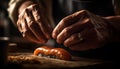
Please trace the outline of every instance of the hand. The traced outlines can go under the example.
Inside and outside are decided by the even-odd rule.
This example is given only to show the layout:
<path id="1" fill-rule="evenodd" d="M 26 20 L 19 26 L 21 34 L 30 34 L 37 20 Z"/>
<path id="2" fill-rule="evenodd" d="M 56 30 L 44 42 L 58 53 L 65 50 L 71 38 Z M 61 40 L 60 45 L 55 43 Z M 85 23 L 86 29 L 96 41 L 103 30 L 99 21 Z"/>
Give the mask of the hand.
<path id="1" fill-rule="evenodd" d="M 38 43 L 46 43 L 49 38 L 50 40 L 51 36 L 52 28 L 50 24 L 51 23 L 49 23 L 44 11 L 40 6 L 36 4 L 33 4 L 27 7 L 23 10 L 21 11 L 23 12 L 20 12 L 17 23 L 18 28 L 22 34 L 24 38 L 25 38 L 31 41 Z"/>
<path id="2" fill-rule="evenodd" d="M 90 13 L 91 12 L 85 11 L 87 10 L 84 10 L 77 12 L 62 19 L 55 28 L 52 33 L 52 36 L 58 43 L 63 44 L 67 47 L 68 47 L 72 50 L 79 51 L 83 51 L 91 49 L 99 48 L 99 47 L 103 46 L 103 45 L 106 41 L 108 39 L 109 35 L 108 27 L 104 19 L 100 17 Z"/>

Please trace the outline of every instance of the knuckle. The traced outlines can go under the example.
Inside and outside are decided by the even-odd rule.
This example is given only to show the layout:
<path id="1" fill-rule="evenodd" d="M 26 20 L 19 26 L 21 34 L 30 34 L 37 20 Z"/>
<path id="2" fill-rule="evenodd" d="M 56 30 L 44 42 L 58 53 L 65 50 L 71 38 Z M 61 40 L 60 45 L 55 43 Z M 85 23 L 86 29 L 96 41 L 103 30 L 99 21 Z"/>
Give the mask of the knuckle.
<path id="1" fill-rule="evenodd" d="M 83 16 L 87 15 L 87 10 L 82 10 L 80 11 L 79 11 L 75 14 L 81 15 L 85 15 Z"/>
<path id="2" fill-rule="evenodd" d="M 35 8 L 39 6 L 38 4 L 34 4 L 33 6 L 32 4 L 32 8 Z"/>
<path id="3" fill-rule="evenodd" d="M 24 18 L 25 13 L 25 9 L 18 15 L 18 19 L 20 19 Z"/>
<path id="4" fill-rule="evenodd" d="M 29 31 L 28 30 L 24 30 L 22 35 L 25 39 L 28 35 Z"/>
<path id="5" fill-rule="evenodd" d="M 35 4 L 29 6 L 25 9 L 31 10 L 31 11 L 39 8 L 39 5 Z"/>
<path id="6" fill-rule="evenodd" d="M 34 8 L 35 7 L 35 3 L 34 5 L 31 5 L 26 8 Z"/>
<path id="7" fill-rule="evenodd" d="M 65 18 L 64 18 L 59 22 L 61 23 L 65 23 Z"/>
<path id="8" fill-rule="evenodd" d="M 60 21 L 63 23 L 66 23 L 66 21 L 70 20 L 68 19 L 69 17 L 68 16 L 64 18 Z"/>
<path id="9" fill-rule="evenodd" d="M 36 18 L 36 22 L 41 22 L 40 16 L 36 15 L 35 18 Z"/>
<path id="10" fill-rule="evenodd" d="M 68 28 L 65 28 L 63 31 L 66 33 L 68 33 Z"/>
<path id="11" fill-rule="evenodd" d="M 86 10 L 81 10 L 80 12 L 84 14 L 88 13 L 87 12 Z"/>
<path id="12" fill-rule="evenodd" d="M 28 27 L 32 27 L 34 24 L 34 22 L 30 20 L 28 23 Z"/>
<path id="13" fill-rule="evenodd" d="M 64 32 L 65 33 L 69 33 L 71 31 L 71 27 L 67 27 L 63 30 Z"/>
<path id="14" fill-rule="evenodd" d="M 66 26 L 70 23 L 72 22 L 72 17 L 74 16 L 70 15 L 68 16 L 63 18 L 60 22 L 61 25 Z"/>
<path id="15" fill-rule="evenodd" d="M 87 10 L 82 10 L 80 11 L 85 13 L 86 11 Z"/>
<path id="16" fill-rule="evenodd" d="M 80 22 L 86 23 L 90 23 L 90 19 L 88 18 L 84 19 Z"/>
<path id="17" fill-rule="evenodd" d="M 18 27 L 20 23 L 20 20 L 18 20 L 16 24 Z"/>

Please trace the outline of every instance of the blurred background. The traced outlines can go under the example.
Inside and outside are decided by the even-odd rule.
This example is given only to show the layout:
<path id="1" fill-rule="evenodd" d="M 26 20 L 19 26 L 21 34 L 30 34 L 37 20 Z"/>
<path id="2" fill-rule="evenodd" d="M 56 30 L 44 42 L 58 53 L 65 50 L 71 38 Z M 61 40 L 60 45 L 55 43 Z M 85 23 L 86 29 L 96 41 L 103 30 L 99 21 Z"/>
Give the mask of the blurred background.
<path id="1" fill-rule="evenodd" d="M 17 36 L 15 37 L 21 36 L 19 32 L 18 31 L 18 30 L 13 24 L 10 19 L 9 19 L 7 10 L 5 9 L 7 9 L 9 0 L 0 0 L 0 37 L 6 37 L 4 36 L 9 37 Z"/>

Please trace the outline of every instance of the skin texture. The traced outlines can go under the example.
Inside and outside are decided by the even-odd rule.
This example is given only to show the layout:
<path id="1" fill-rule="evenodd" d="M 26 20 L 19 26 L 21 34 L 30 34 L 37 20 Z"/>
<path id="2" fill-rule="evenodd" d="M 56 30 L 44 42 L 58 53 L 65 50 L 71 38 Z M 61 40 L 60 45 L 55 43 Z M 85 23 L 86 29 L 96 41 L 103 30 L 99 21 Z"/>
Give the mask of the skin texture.
<path id="1" fill-rule="evenodd" d="M 48 23 L 48 19 L 49 18 L 45 17 L 45 12 L 43 11 L 45 11 L 39 4 L 35 4 L 29 1 L 27 2 L 26 2 L 22 5 L 21 6 L 19 10 L 19 14 L 17 24 L 18 28 L 22 34 L 24 38 L 25 38 L 33 42 L 39 43 L 43 44 L 47 42 L 49 38 L 50 39 L 51 38 L 52 28 L 49 22 Z"/>
<path id="2" fill-rule="evenodd" d="M 79 11 L 62 19 L 54 29 L 52 33 L 52 37 L 55 39 L 56 39 L 57 42 L 61 44 L 65 44 L 64 45 L 72 50 L 78 51 L 82 51 L 91 49 L 95 49 L 101 47 L 104 43 L 108 37 L 109 36 L 109 32 L 107 28 L 108 27 L 106 23 L 105 25 L 104 19 L 100 17 L 98 18 L 100 18 L 103 23 L 99 24 L 97 20 L 97 22 L 94 21 L 94 22 L 91 21 L 95 19 L 92 19 L 91 15 L 94 17 L 98 17 L 99 16 L 94 16 L 91 14 L 88 13 L 88 11 L 84 10 L 80 11 Z"/>
<path id="3" fill-rule="evenodd" d="M 52 48 L 48 46 L 42 46 L 34 50 L 34 55 L 39 56 L 39 55 L 47 57 L 50 57 L 63 60 L 71 60 L 72 58 L 70 54 L 71 53 L 68 53 L 65 49 L 59 48 Z"/>
<path id="4" fill-rule="evenodd" d="M 90 12 L 86 10 L 82 10 L 74 13 L 63 18 L 54 29 L 52 27 L 48 20 L 48 19 L 45 14 L 45 8 L 43 8 L 40 4 L 30 1 L 25 1 L 19 8 L 18 13 L 19 13 L 18 17 L 17 26 L 19 30 L 22 34 L 23 37 L 31 41 L 36 43 L 45 44 L 48 40 L 52 38 L 56 40 L 57 43 L 62 44 L 72 50 L 77 51 L 85 51 L 90 49 L 94 49 L 102 47 L 107 42 L 120 42 L 120 16 L 117 16 L 101 17 L 91 13 Z"/>

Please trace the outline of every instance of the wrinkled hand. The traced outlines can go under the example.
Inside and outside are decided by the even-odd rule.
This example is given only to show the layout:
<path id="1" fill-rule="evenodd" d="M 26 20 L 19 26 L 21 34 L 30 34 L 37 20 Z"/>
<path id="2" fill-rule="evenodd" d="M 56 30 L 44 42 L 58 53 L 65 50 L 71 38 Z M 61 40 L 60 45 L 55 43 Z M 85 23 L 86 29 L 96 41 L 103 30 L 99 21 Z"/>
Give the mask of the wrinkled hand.
<path id="1" fill-rule="evenodd" d="M 52 33 L 52 36 L 58 43 L 63 44 L 67 47 L 68 47 L 72 50 L 78 51 L 82 51 L 92 49 L 98 48 L 102 46 L 103 46 L 104 42 L 105 43 L 109 36 L 109 32 L 107 28 L 107 25 L 104 19 L 99 16 L 94 15 L 89 12 L 85 10 L 84 10 L 77 12 L 62 19 L 55 28 Z"/>
<path id="2" fill-rule="evenodd" d="M 18 28 L 22 34 L 24 38 L 25 38 L 31 41 L 38 43 L 46 43 L 49 38 L 50 40 L 51 36 L 52 28 L 50 24 L 47 19 L 48 18 L 44 16 L 47 16 L 45 15 L 45 11 L 38 5 L 36 4 L 34 4 L 27 7 L 27 8 L 20 13 L 18 19 L 17 24 Z"/>

